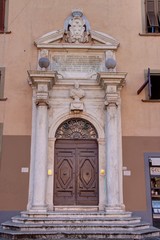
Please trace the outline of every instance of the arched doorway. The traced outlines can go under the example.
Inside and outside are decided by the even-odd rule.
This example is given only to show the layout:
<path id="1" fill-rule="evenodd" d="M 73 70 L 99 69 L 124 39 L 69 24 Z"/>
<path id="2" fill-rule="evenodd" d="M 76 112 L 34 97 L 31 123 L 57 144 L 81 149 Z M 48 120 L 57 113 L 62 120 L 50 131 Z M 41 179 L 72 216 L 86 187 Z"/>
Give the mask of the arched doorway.
<path id="1" fill-rule="evenodd" d="M 56 132 L 55 154 L 54 167 L 54 205 L 98 205 L 99 200 L 98 181 L 98 147 L 97 140 L 98 136 L 97 132 L 95 128 L 89 121 L 83 119 L 77 118 L 73 118 L 75 119 L 70 119 L 62 123 L 59 127 Z"/>

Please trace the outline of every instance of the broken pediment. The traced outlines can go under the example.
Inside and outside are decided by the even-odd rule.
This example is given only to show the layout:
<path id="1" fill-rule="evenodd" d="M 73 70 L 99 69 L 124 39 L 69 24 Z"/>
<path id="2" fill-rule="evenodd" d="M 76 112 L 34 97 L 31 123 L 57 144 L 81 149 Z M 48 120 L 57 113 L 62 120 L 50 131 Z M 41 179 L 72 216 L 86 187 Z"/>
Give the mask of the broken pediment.
<path id="1" fill-rule="evenodd" d="M 89 49 L 87 48 L 92 49 L 115 50 L 119 47 L 119 42 L 115 39 L 107 34 L 97 31 L 91 29 L 90 26 L 89 22 L 81 10 L 74 10 L 70 16 L 65 20 L 64 24 L 64 28 L 62 29 L 50 32 L 42 36 L 34 42 L 38 49 L 39 48 L 51 48 L 49 49 L 63 48 L 76 49 L 74 48 Z"/>
<path id="2" fill-rule="evenodd" d="M 81 10 L 74 10 L 70 16 L 65 20 L 63 29 L 50 32 L 44 35 L 35 41 L 35 45 L 37 46 L 38 50 L 38 61 L 37 70 L 41 70 L 43 67 L 40 63 L 47 59 L 48 63 L 46 69 L 56 72 L 59 79 L 96 79 L 97 73 L 100 72 L 112 71 L 116 71 L 116 51 L 119 45 L 118 41 L 112 37 L 104 33 L 97 31 L 91 29 L 89 22 Z M 109 67 L 106 67 L 106 61 L 109 62 Z"/>
<path id="3" fill-rule="evenodd" d="M 69 48 L 78 48 L 77 44 L 65 43 L 63 40 L 64 35 L 64 31 L 63 29 L 55 31 L 51 32 L 50 32 L 44 35 L 35 41 L 35 45 L 39 48 L 55 48 L 59 47 L 56 45 L 58 44 L 60 48 L 60 44 L 64 49 L 64 45 L 65 46 Z M 90 33 L 91 37 L 91 41 L 86 44 L 80 44 L 78 45 L 83 45 L 83 48 L 88 48 L 90 44 L 91 48 L 99 48 L 97 47 L 104 49 L 117 49 L 119 45 L 119 42 L 115 39 L 108 35 L 100 32 L 98 31 L 91 30 Z"/>

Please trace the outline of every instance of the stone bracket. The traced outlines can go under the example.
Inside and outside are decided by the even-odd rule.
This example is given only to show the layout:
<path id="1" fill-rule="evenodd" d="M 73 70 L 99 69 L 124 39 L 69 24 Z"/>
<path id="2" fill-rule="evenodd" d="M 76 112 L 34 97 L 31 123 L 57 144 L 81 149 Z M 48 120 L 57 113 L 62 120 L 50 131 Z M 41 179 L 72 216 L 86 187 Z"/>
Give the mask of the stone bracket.
<path id="1" fill-rule="evenodd" d="M 127 73 L 112 72 L 99 72 L 97 76 L 97 80 L 99 84 L 105 91 L 105 103 L 104 103 L 106 107 L 110 105 L 113 106 L 118 106 L 120 102 L 120 93 L 119 93 L 121 89 L 125 84 L 125 80 Z"/>
<path id="2" fill-rule="evenodd" d="M 49 90 L 51 90 L 56 81 L 57 77 L 55 72 L 43 71 L 28 71 L 29 79 L 29 85 L 33 86 L 32 87 L 32 88 L 36 88 L 36 97 L 35 104 L 38 106 L 45 106 L 49 107 Z"/>

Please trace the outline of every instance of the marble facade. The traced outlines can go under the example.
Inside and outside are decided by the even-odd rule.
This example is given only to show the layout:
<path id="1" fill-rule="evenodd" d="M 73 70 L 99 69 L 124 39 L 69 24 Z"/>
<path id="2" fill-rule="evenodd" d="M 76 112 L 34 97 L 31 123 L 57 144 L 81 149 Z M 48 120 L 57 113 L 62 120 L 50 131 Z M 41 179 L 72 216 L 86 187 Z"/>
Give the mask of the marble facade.
<path id="1" fill-rule="evenodd" d="M 74 118 L 81 118 L 87 120 L 94 126 L 97 131 L 98 135 L 99 182 L 99 203 L 97 207 L 99 210 L 103 210 L 111 214 L 124 212 L 125 208 L 123 200 L 122 161 L 121 106 L 121 92 L 122 88 L 125 84 L 126 73 L 121 73 L 116 71 L 116 52 L 119 46 L 119 42 L 107 34 L 92 30 L 87 19 L 80 10 L 76 10 L 65 20 L 64 29 L 48 33 L 35 41 L 38 53 L 38 61 L 42 58 L 48 59 L 50 64 L 46 67 L 41 67 L 37 63 L 37 70 L 28 71 L 29 77 L 29 83 L 33 90 L 32 123 L 32 134 L 31 157 L 29 194 L 27 210 L 33 212 L 43 212 L 56 210 L 53 204 L 54 168 L 54 150 L 56 138 L 55 134 L 59 126 L 66 120 Z M 107 59 L 111 59 L 115 64 L 107 65 Z"/>

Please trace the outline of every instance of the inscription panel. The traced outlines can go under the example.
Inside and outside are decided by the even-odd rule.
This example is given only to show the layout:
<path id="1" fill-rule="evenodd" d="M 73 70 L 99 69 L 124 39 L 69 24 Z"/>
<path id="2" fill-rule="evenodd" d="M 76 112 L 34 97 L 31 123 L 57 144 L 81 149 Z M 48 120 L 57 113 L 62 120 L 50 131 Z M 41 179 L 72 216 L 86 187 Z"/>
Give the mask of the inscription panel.
<path id="1" fill-rule="evenodd" d="M 60 73 L 64 73 L 67 72 L 68 74 L 75 73 L 79 73 L 79 74 L 83 73 L 87 73 L 87 74 L 91 73 L 92 74 L 101 71 L 103 71 L 105 67 L 104 65 L 102 56 L 98 55 L 88 55 L 90 56 L 84 55 L 62 55 L 59 54 L 52 56 L 52 60 L 51 67 L 53 71 L 56 71 Z"/>

